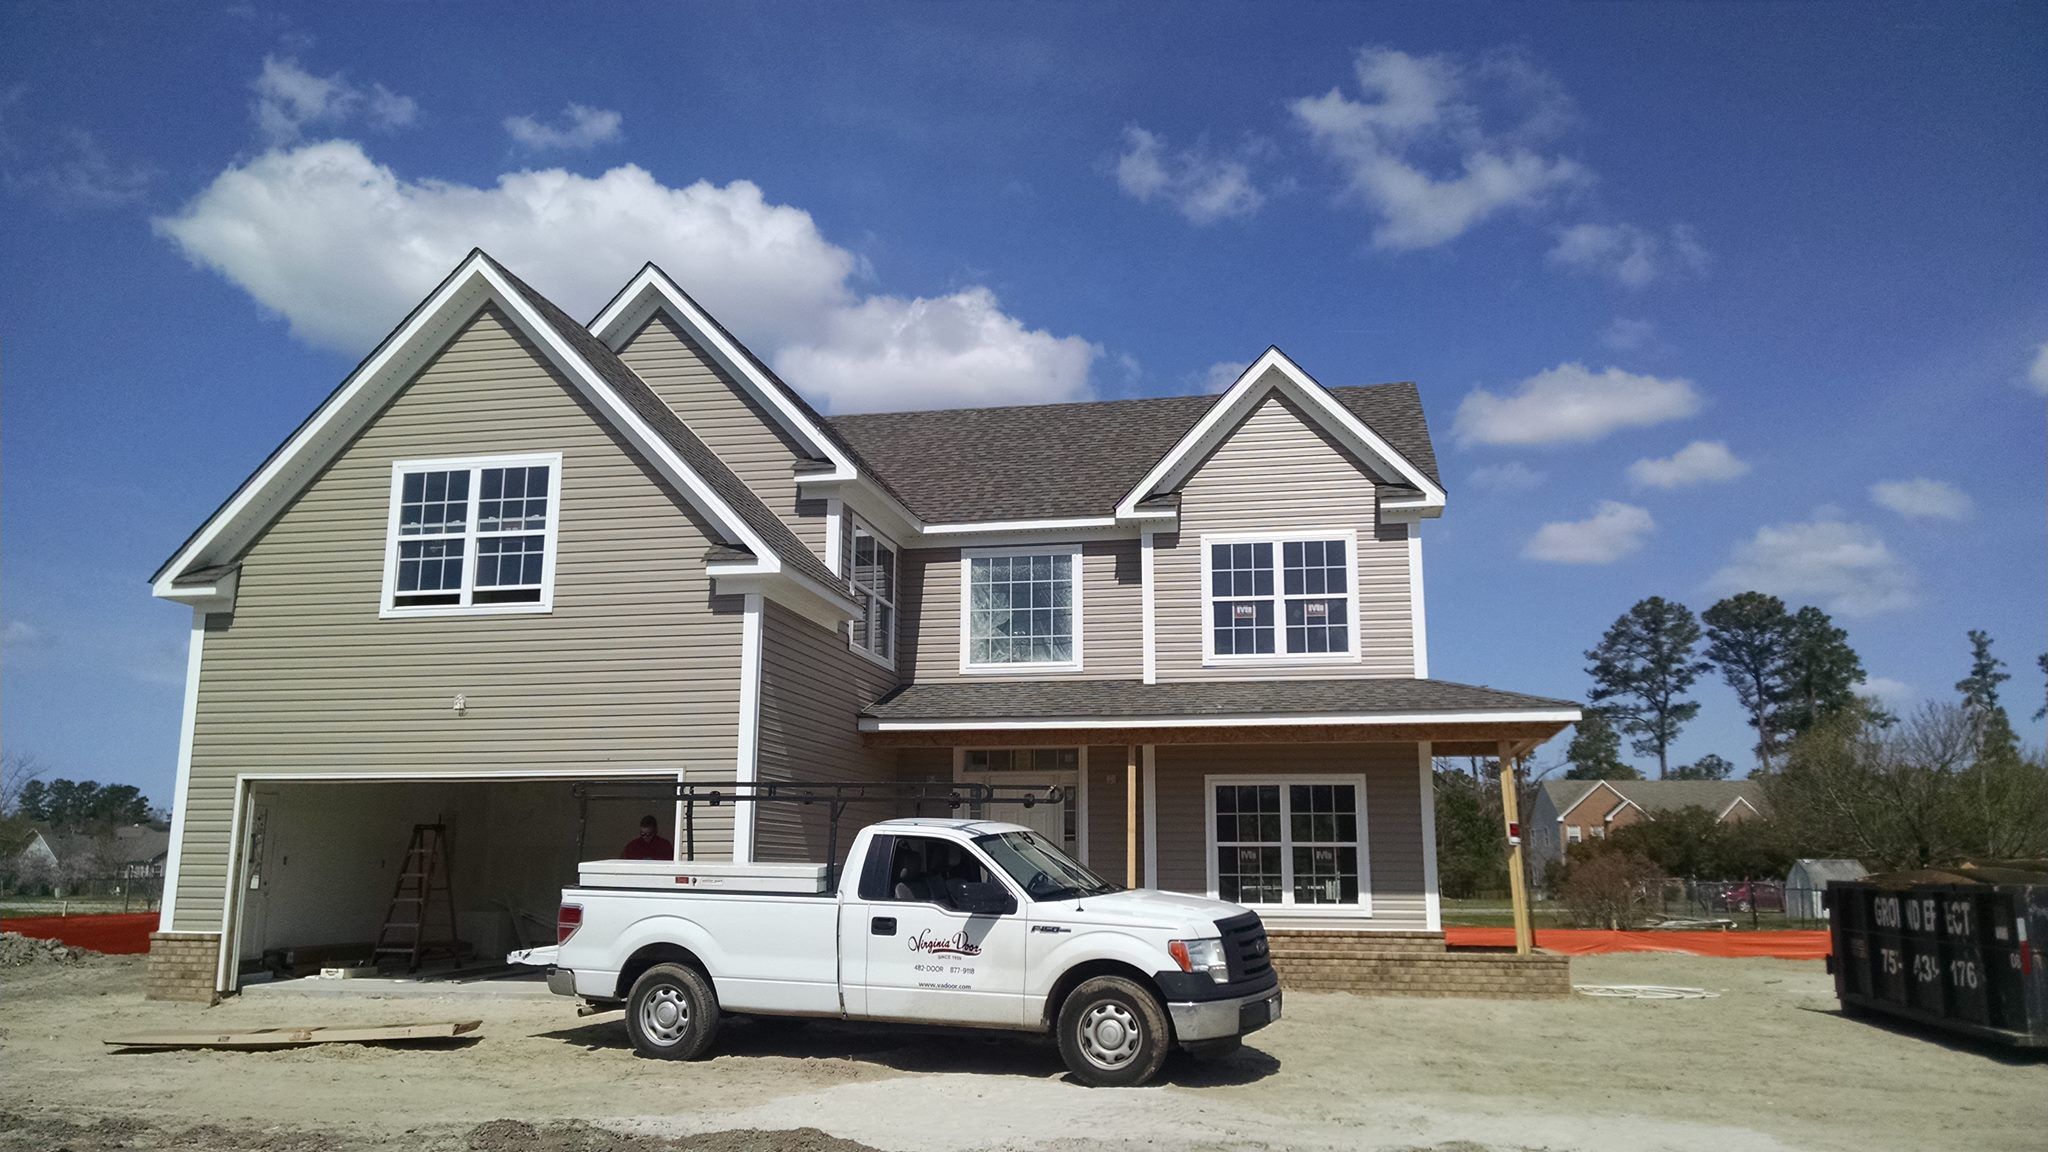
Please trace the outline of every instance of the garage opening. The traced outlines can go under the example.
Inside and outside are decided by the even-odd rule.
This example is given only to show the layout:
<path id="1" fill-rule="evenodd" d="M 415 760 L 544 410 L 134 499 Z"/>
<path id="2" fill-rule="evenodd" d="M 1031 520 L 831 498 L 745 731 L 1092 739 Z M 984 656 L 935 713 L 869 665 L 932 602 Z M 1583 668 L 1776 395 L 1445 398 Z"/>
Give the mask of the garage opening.
<path id="1" fill-rule="evenodd" d="M 571 792 L 576 780 L 566 780 L 256 781 L 248 787 L 233 966 L 239 984 L 316 977 L 325 969 L 345 969 L 368 976 L 374 944 L 386 920 L 416 825 L 440 825 L 447 887 L 459 949 L 455 957 L 437 957 L 413 974 L 403 959 L 383 958 L 382 975 L 464 979 L 523 978 L 531 973 L 504 965 L 507 951 L 554 943 L 556 911 L 562 887 L 575 884 L 579 860 L 615 856 L 638 834 L 642 816 L 655 816 L 661 837 L 676 842 L 675 805 L 656 789 L 627 789 L 628 795 L 584 800 Z M 699 858 L 730 853 L 730 818 L 706 826 L 700 814 L 696 837 Z"/>

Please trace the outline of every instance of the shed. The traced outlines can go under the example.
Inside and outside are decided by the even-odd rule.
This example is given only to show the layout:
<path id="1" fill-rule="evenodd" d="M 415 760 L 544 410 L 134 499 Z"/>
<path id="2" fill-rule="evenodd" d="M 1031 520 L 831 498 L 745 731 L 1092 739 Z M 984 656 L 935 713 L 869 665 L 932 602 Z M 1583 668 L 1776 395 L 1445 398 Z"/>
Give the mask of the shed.
<path id="1" fill-rule="evenodd" d="M 1862 879 L 1870 874 L 1859 861 L 1852 859 L 1802 859 L 1795 862 L 1788 872 L 1785 885 L 1785 907 L 1787 915 L 1795 919 L 1823 920 L 1828 916 L 1823 901 L 1823 893 L 1829 881 L 1852 881 Z"/>

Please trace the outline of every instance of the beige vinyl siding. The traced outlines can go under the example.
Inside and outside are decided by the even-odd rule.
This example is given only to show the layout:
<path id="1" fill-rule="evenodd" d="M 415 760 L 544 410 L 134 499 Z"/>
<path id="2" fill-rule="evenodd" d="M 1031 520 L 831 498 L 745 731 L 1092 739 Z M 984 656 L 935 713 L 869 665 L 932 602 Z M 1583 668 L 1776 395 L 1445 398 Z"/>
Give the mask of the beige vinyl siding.
<path id="1" fill-rule="evenodd" d="M 1131 749 L 1127 745 L 1090 746 L 1087 759 L 1088 771 L 1082 786 L 1087 790 L 1088 824 L 1088 850 L 1086 864 L 1110 883 L 1121 885 L 1126 881 L 1128 786 L 1127 762 Z M 1143 883 L 1143 832 L 1141 815 L 1139 834 L 1139 883 Z"/>
<path id="2" fill-rule="evenodd" d="M 800 500 L 792 468 L 805 455 L 771 415 L 664 313 L 658 311 L 618 354 L 795 534 L 822 559 L 827 535 L 826 504 L 821 500 Z"/>
<path id="3" fill-rule="evenodd" d="M 896 755 L 893 749 L 868 749 L 857 729 L 859 711 L 895 687 L 895 674 L 850 651 L 843 633 L 830 631 L 770 601 L 765 605 L 762 644 L 759 777 L 763 782 L 896 779 Z M 760 806 L 756 816 L 756 857 L 763 860 L 820 860 L 827 842 L 827 812 L 821 807 L 773 803 Z M 863 824 L 896 815 L 895 806 L 855 805 L 841 818 L 841 852 Z"/>
<path id="4" fill-rule="evenodd" d="M 1371 929 L 1424 931 L 1427 919 L 1421 821 L 1422 803 L 1418 751 L 1415 745 L 1312 744 L 1255 746 L 1159 745 L 1155 752 L 1157 820 L 1162 833 L 1158 853 L 1158 887 L 1167 890 L 1206 895 L 1213 831 L 1207 823 L 1207 776 L 1254 775 L 1364 774 L 1367 852 L 1370 867 Z M 1267 919 L 1286 918 L 1277 908 Z"/>
<path id="5" fill-rule="evenodd" d="M 1156 535 L 1154 548 L 1156 673 L 1160 680 L 1362 676 L 1407 677 L 1415 675 L 1406 524 L 1378 524 L 1375 481 L 1344 449 L 1326 436 L 1288 399 L 1271 396 L 1257 406 L 1181 487 L 1179 533 Z M 1285 660 L 1204 667 L 1202 560 L 1201 537 L 1206 533 L 1309 530 L 1351 529 L 1358 540 L 1352 567 L 1356 584 L 1360 660 L 1355 663 L 1289 663 Z"/>
<path id="6" fill-rule="evenodd" d="M 1082 545 L 1082 668 L 1073 672 L 1051 672 L 1026 668 L 1013 672 L 961 672 L 961 549 L 932 549 L 904 552 L 899 561 L 901 576 L 899 669 L 907 683 L 951 680 L 1134 679 L 1142 675 L 1142 570 L 1139 543 L 1135 540 L 1092 541 Z"/>
<path id="7" fill-rule="evenodd" d="M 495 310 L 486 310 L 457 335 L 245 552 L 234 616 L 211 615 L 203 651 L 175 929 L 204 931 L 220 926 L 236 774 L 535 772 L 587 777 L 641 768 L 735 768 L 742 599 L 712 597 L 702 558 L 710 538 L 704 525 Z M 379 619 L 393 462 L 399 459 L 562 452 L 557 567 L 551 613 Z M 708 815 L 699 843 L 712 856 L 729 852 L 730 812 Z M 464 714 L 451 708 L 457 693 L 467 697 Z"/>

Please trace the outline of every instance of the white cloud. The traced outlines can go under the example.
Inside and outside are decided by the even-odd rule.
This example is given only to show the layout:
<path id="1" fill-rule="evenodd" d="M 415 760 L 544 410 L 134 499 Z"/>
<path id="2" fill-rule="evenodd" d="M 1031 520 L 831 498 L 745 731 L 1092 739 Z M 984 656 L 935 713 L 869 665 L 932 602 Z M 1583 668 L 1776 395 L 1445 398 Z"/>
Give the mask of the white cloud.
<path id="1" fill-rule="evenodd" d="M 1488 465 L 1473 469 L 1468 481 L 1474 488 L 1502 492 L 1514 492 L 1531 490 L 1541 485 L 1546 475 L 1516 460 L 1502 464 Z"/>
<path id="2" fill-rule="evenodd" d="M 1644 348 L 1656 335 L 1656 324 L 1646 320 L 1617 317 L 1601 335 L 1601 340 L 1607 347 L 1620 351 L 1632 351 Z"/>
<path id="3" fill-rule="evenodd" d="M 533 116 L 519 115 L 507 117 L 503 122 L 504 128 L 518 144 L 531 151 L 554 150 L 585 150 L 602 143 L 616 142 L 622 138 L 622 114 L 616 111 L 595 108 L 572 102 L 566 106 L 557 123 L 544 123 Z"/>
<path id="4" fill-rule="evenodd" d="M 1628 467 L 1629 479 L 1639 487 L 1670 489 L 1704 483 L 1731 481 L 1748 473 L 1752 467 L 1734 455 L 1723 441 L 1699 441 L 1690 443 L 1670 457 L 1639 459 Z"/>
<path id="5" fill-rule="evenodd" d="M 1911 704 L 1919 695 L 1918 689 L 1904 682 L 1891 678 L 1874 676 L 1868 678 L 1860 687 L 1859 694 L 1877 698 L 1879 702 L 1889 708 L 1896 710 Z"/>
<path id="6" fill-rule="evenodd" d="M 1952 483 L 1925 478 L 1906 479 L 1874 483 L 1870 489 L 1870 498 L 1876 503 L 1907 519 L 1965 520 L 1973 514 L 1974 506 L 1970 497 Z"/>
<path id="7" fill-rule="evenodd" d="M 22 651 L 49 648 L 52 642 L 49 636 L 34 625 L 15 618 L 0 626 L 0 648 L 9 651 Z"/>
<path id="8" fill-rule="evenodd" d="M 1350 98 L 1340 88 L 1294 101 L 1290 108 L 1315 145 L 1340 169 L 1348 192 L 1375 213 L 1374 244 L 1389 249 L 1420 249 L 1447 243 L 1502 210 L 1540 208 L 1557 195 L 1592 183 L 1593 174 L 1572 159 L 1540 153 L 1534 146 L 1571 117 L 1570 105 L 1552 80 L 1516 56 L 1499 55 L 1471 63 L 1445 55 L 1416 56 L 1393 49 L 1366 47 L 1358 51 L 1353 67 L 1361 99 Z M 1505 128 L 1485 123 L 1487 97 L 1514 109 L 1519 119 Z"/>
<path id="9" fill-rule="evenodd" d="M 2048 395 L 2048 342 L 2044 342 L 2038 349 L 2028 372 L 2028 381 L 2034 390 L 2043 395 Z"/>
<path id="10" fill-rule="evenodd" d="M 358 353 L 376 342 L 473 247 L 483 247 L 575 315 L 590 316 L 648 259 L 660 264 L 800 387 L 818 386 L 836 406 L 875 408 L 936 400 L 964 404 L 1076 397 L 1099 350 L 1086 341 L 1030 329 L 999 311 L 994 296 L 976 287 L 931 299 L 865 298 L 851 286 L 861 264 L 853 254 L 824 237 L 807 211 L 769 202 L 751 181 L 668 187 L 634 164 L 589 177 L 554 169 L 506 173 L 490 186 L 401 178 L 347 140 L 270 151 L 227 169 L 180 211 L 154 223 L 193 263 L 215 270 L 286 319 L 295 335 L 314 343 Z M 941 382 L 945 371 L 988 373 Z"/>
<path id="11" fill-rule="evenodd" d="M 1144 204 L 1161 199 L 1195 225 L 1207 225 L 1227 218 L 1253 215 L 1263 206 L 1265 195 L 1255 184 L 1246 161 L 1214 154 L 1203 141 L 1177 152 L 1169 152 L 1165 138 L 1132 124 L 1124 132 L 1125 146 L 1117 161 L 1115 172 L 1121 190 Z"/>
<path id="12" fill-rule="evenodd" d="M 1496 394 L 1482 388 L 1471 391 L 1461 403 L 1454 419 L 1454 433 L 1461 443 L 1528 445 L 1596 441 L 1621 428 L 1649 426 L 1692 416 L 1702 404 L 1690 380 L 1635 374 L 1611 367 L 1597 373 L 1577 362 L 1568 362 L 1522 380 L 1512 394 Z"/>
<path id="13" fill-rule="evenodd" d="M 1547 259 L 1553 264 L 1584 273 L 1605 276 L 1629 288 L 1642 288 L 1657 280 L 1704 273 L 1711 259 L 1689 225 L 1674 225 L 1665 236 L 1631 224 L 1606 225 L 1583 223 L 1561 229 Z"/>
<path id="14" fill-rule="evenodd" d="M 1650 513 L 1639 507 L 1607 499 L 1597 506 L 1592 516 L 1583 520 L 1545 523 L 1528 542 L 1523 551 L 1524 557 L 1543 562 L 1582 565 L 1602 565 L 1612 563 L 1639 550 L 1655 526 Z"/>
<path id="15" fill-rule="evenodd" d="M 61 208 L 86 210 L 108 208 L 142 198 L 155 172 L 146 164 L 115 161 L 89 131 L 72 127 L 58 129 L 41 162 L 6 174 L 5 182 L 11 190 L 43 192 Z"/>
<path id="16" fill-rule="evenodd" d="M 1228 389 L 1246 370 L 1247 364 L 1243 362 L 1226 360 L 1213 363 L 1196 378 L 1196 383 L 1202 392 L 1211 393 L 1220 393 Z"/>
<path id="17" fill-rule="evenodd" d="M 1710 587 L 1723 592 L 1757 590 L 1800 601 L 1818 602 L 1825 610 L 1847 616 L 1865 616 L 1906 608 L 1914 602 L 1914 574 L 1890 551 L 1882 536 L 1867 526 L 1823 515 L 1813 520 L 1760 527 L 1753 538 L 1738 545 L 1729 562 L 1710 579 Z"/>
<path id="18" fill-rule="evenodd" d="M 252 86 L 257 95 L 252 109 L 260 137 L 271 146 L 293 143 L 310 127 L 335 127 L 353 119 L 359 112 L 372 127 L 389 129 L 410 124 L 418 113 L 414 99 L 395 93 L 380 83 L 366 89 L 350 84 L 340 72 L 322 78 L 304 69 L 295 59 L 266 56 L 261 71 Z"/>

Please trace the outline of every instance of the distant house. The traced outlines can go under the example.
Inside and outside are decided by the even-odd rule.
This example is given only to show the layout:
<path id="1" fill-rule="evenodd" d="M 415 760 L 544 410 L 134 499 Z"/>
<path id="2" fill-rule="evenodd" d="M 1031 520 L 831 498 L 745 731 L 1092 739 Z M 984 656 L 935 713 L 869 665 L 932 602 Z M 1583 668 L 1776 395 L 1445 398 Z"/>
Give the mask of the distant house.
<path id="1" fill-rule="evenodd" d="M 144 880 L 161 880 L 165 873 L 170 838 L 167 830 L 139 824 L 117 827 L 110 832 L 94 834 L 62 831 L 40 824 L 34 827 L 28 841 L 15 855 L 16 874 L 33 887 L 46 888 L 59 893 L 98 888 L 118 889 L 127 884 Z"/>
<path id="2" fill-rule="evenodd" d="M 1544 781 L 1525 827 L 1524 841 L 1539 885 L 1549 862 L 1561 859 L 1570 845 L 1606 838 L 1619 828 L 1684 808 L 1699 807 L 1713 813 L 1722 822 L 1741 821 L 1761 815 L 1765 805 L 1760 786 L 1749 780 L 1707 781 L 1560 781 Z"/>

